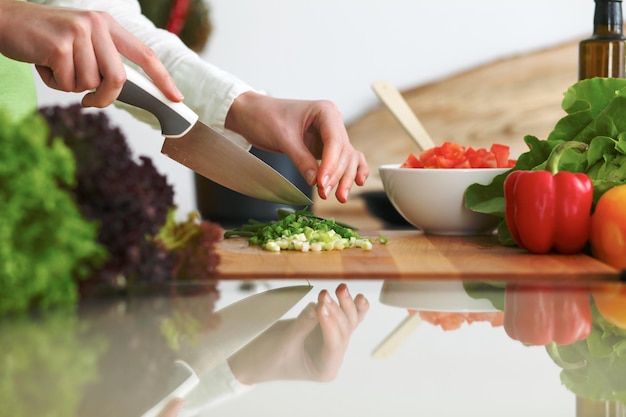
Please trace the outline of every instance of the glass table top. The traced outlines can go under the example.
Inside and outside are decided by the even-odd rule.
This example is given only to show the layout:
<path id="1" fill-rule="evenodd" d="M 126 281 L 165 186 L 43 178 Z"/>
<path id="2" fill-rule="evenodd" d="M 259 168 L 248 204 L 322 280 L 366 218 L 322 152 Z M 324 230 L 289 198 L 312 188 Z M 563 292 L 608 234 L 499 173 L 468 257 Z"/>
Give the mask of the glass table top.
<path id="1" fill-rule="evenodd" d="M 618 283 L 513 282 L 441 280 L 289 280 L 232 280 L 170 288 L 164 292 L 84 301 L 76 311 L 52 311 L 42 314 L 0 320 L 0 416 L 277 416 L 517 416 L 626 416 L 626 288 Z"/>

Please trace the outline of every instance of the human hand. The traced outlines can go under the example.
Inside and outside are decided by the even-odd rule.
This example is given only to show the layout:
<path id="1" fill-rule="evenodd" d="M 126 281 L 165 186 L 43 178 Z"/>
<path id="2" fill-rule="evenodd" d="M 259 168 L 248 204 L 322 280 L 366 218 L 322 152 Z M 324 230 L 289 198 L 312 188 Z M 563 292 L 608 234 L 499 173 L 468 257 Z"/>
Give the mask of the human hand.
<path id="1" fill-rule="evenodd" d="M 332 102 L 323 100 L 315 101 L 280 99 L 251 92 L 247 92 L 239 96 L 232 105 L 226 118 L 225 127 L 241 135 L 257 148 L 286 154 L 294 163 L 307 182 L 312 186 L 317 185 L 319 197 L 326 200 L 336 186 L 335 197 L 342 203 L 346 202 L 353 183 L 363 186 L 370 172 L 363 154 L 354 149 L 350 142 L 341 114 Z M 321 162 L 316 161 L 321 157 Z"/>
<path id="2" fill-rule="evenodd" d="M 33 4 L 17 1 L 0 1 L 0 53 L 12 59 L 34 64 L 44 83 L 51 88 L 68 92 L 79 92 L 94 90 L 83 97 L 82 104 L 86 107 L 106 107 L 118 97 L 126 77 L 120 54 L 139 65 L 171 101 L 182 101 L 182 96 L 168 72 L 153 51 L 115 21 L 108 13 L 96 11 L 87 11 Z"/>
<path id="3" fill-rule="evenodd" d="M 346 284 L 340 284 L 336 291 L 338 303 L 333 300 L 327 290 L 322 290 L 318 296 L 318 302 L 309 304 L 296 319 L 279 321 L 269 329 L 228 360 L 231 369 L 236 378 L 243 384 L 252 384 L 273 380 L 298 380 L 329 381 L 335 379 L 343 360 L 351 336 L 370 308 L 367 300 L 361 293 L 352 299 Z"/>

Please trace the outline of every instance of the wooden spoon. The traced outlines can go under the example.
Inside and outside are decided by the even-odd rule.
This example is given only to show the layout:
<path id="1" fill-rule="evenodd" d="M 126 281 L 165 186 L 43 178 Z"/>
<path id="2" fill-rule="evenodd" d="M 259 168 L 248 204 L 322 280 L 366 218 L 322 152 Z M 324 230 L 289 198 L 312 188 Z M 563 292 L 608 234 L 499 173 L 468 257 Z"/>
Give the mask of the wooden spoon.
<path id="1" fill-rule="evenodd" d="M 382 102 L 400 123 L 405 130 L 415 142 L 422 151 L 436 146 L 430 136 L 398 90 L 389 81 L 375 81 L 371 86 L 374 91 Z"/>
<path id="2" fill-rule="evenodd" d="M 372 357 L 379 359 L 387 359 L 397 351 L 407 340 L 420 325 L 422 320 L 418 312 L 409 315 L 390 332 L 380 344 L 376 347 L 372 353 Z"/>

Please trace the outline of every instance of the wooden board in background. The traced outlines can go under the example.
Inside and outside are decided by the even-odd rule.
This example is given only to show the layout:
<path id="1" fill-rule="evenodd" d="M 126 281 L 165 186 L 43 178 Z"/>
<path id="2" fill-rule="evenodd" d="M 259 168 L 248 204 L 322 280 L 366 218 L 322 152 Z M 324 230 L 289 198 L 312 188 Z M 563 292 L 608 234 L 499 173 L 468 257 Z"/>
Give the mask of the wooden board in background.
<path id="1" fill-rule="evenodd" d="M 563 93 L 578 80 L 578 39 L 554 47 L 493 62 L 436 82 L 421 85 L 403 92 L 405 98 L 435 142 L 451 141 L 475 147 L 488 147 L 495 142 L 510 145 L 514 157 L 527 150 L 523 137 L 530 134 L 544 140 L 559 119 L 566 114 L 561 107 Z M 377 169 L 380 164 L 401 163 L 410 152 L 415 152 L 417 148 L 404 130 L 387 109 L 380 105 L 348 125 L 347 129 L 354 146 L 364 153 L 371 170 L 370 178 L 363 188 L 353 187 L 351 200 L 346 204 L 340 204 L 332 198 L 325 201 L 315 200 L 315 210 L 322 215 L 332 215 L 349 223 L 351 218 L 342 216 L 353 211 L 352 205 L 360 205 L 358 195 L 360 191 L 381 190 L 382 186 Z"/>

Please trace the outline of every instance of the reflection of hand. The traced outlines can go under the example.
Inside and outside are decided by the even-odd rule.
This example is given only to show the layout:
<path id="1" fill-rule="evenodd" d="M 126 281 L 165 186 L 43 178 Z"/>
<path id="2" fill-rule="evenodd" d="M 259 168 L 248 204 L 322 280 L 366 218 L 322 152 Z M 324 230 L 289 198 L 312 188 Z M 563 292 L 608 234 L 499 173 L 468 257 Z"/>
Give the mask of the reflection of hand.
<path id="1" fill-rule="evenodd" d="M 159 413 L 158 417 L 177 417 L 185 402 L 181 399 L 176 398 L 170 401 L 163 410 Z"/>
<path id="2" fill-rule="evenodd" d="M 369 173 L 369 168 L 363 154 L 352 147 L 341 114 L 332 102 L 323 100 L 313 101 L 280 99 L 250 92 L 241 95 L 235 100 L 228 113 L 225 126 L 246 138 L 253 145 L 262 149 L 286 154 L 294 163 L 302 175 L 311 186 L 317 185 L 319 197 L 326 200 L 336 186 L 335 197 L 341 202 L 346 202 L 350 190 L 354 183 L 363 186 Z M 316 161 L 321 158 L 321 162 Z"/>
<path id="3" fill-rule="evenodd" d="M 340 284 L 335 292 L 339 303 L 335 302 L 326 290 L 320 291 L 317 304 L 311 303 L 303 310 L 297 318 L 278 322 L 239 352 L 229 359 L 229 365 L 239 381 L 245 384 L 252 384 L 272 380 L 300 380 L 329 381 L 335 378 L 342 363 L 352 333 L 364 318 L 369 308 L 369 304 L 366 298 L 359 293 L 353 300 L 345 284 Z"/>

